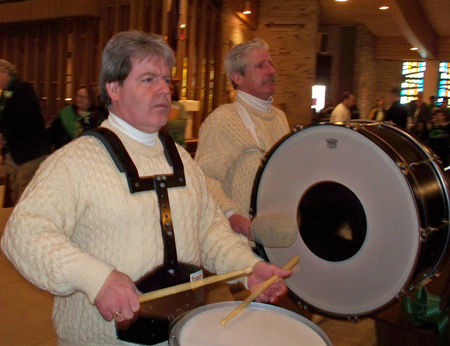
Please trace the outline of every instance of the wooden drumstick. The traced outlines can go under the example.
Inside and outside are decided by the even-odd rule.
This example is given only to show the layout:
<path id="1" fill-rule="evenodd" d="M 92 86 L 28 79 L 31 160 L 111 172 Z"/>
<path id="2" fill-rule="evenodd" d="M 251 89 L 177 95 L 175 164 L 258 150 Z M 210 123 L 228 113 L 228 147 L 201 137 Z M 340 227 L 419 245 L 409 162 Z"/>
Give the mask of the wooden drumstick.
<path id="1" fill-rule="evenodd" d="M 262 285 L 248 297 L 226 317 L 220 321 L 220 325 L 223 326 L 227 324 L 231 319 L 239 313 L 247 306 L 257 297 L 279 279 L 278 275 L 274 275 L 269 279 L 261 284 Z M 283 267 L 283 269 L 289 270 L 293 268 L 300 261 L 300 257 L 298 255 L 291 258 Z"/>
<path id="2" fill-rule="evenodd" d="M 160 298 L 170 295 L 176 294 L 181 292 L 191 290 L 207 285 L 215 283 L 221 281 L 229 280 L 240 276 L 252 274 L 252 267 L 249 266 L 242 269 L 227 273 L 217 275 L 213 276 L 203 279 L 174 286 L 165 288 L 158 290 L 146 293 L 139 296 L 139 300 L 141 303 Z"/>

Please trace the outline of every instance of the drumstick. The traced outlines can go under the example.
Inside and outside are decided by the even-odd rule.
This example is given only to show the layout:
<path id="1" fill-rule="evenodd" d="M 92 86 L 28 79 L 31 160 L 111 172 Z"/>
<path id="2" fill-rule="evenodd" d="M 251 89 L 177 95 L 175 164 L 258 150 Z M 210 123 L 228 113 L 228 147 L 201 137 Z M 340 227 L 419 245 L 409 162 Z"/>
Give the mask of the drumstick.
<path id="1" fill-rule="evenodd" d="M 230 320 L 240 312 L 248 305 L 257 297 L 274 283 L 279 278 L 277 275 L 273 275 L 271 278 L 266 281 L 255 291 L 236 308 L 225 318 L 220 321 L 220 325 L 223 326 L 227 324 Z M 300 261 L 300 257 L 298 255 L 291 258 L 283 267 L 283 269 L 289 270 L 293 268 Z"/>
<path id="2" fill-rule="evenodd" d="M 191 290 L 207 285 L 212 284 L 217 282 L 232 279 L 244 275 L 249 275 L 252 271 L 252 267 L 248 266 L 245 268 L 231 272 L 217 275 L 213 276 L 203 279 L 174 286 L 165 288 L 158 290 L 146 293 L 139 296 L 139 300 L 141 303 L 160 298 L 170 295 L 176 294 L 181 292 Z"/>

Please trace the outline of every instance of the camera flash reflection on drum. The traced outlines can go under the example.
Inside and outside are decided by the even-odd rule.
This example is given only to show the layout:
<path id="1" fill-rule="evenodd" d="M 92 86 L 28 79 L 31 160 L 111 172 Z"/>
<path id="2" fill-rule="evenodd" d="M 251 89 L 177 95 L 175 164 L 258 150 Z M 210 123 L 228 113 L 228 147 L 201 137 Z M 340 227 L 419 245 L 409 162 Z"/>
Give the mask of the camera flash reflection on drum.
<path id="1" fill-rule="evenodd" d="M 349 189 L 343 185 L 335 182 L 320 182 L 309 188 L 300 201 L 298 209 L 298 216 L 300 233 L 306 245 L 313 253 L 319 257 L 329 261 L 342 261 L 350 258 L 356 254 L 360 249 L 366 237 L 367 229 L 367 222 L 365 213 L 361 203 L 356 195 Z"/>

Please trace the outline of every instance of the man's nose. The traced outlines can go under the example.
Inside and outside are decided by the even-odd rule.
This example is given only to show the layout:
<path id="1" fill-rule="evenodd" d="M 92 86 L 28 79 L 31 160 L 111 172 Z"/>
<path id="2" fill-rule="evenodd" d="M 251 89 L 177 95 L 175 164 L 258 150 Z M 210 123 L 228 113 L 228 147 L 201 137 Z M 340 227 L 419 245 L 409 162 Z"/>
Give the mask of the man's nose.
<path id="1" fill-rule="evenodd" d="M 162 94 L 170 94 L 171 92 L 169 85 L 165 79 L 162 79 L 159 84 L 159 92 Z"/>

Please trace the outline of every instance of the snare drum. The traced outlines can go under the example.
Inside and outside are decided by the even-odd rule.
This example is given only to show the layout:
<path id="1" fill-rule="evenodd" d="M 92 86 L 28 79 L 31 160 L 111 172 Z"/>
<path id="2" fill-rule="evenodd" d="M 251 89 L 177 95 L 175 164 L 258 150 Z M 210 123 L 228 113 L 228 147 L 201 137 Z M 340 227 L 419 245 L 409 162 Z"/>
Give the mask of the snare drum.
<path id="1" fill-rule="evenodd" d="M 223 302 L 204 306 L 191 311 L 178 321 L 170 332 L 169 345 L 176 346 L 199 346 L 203 345 L 214 346 L 233 346 L 237 345 L 258 346 L 271 346 L 275 345 L 292 346 L 323 346 L 332 345 L 325 333 L 316 325 L 304 317 L 285 309 L 270 305 L 258 303 L 251 303 L 224 326 L 220 326 L 220 321 L 235 309 L 242 302 Z"/>
<path id="2" fill-rule="evenodd" d="M 302 262 L 286 282 L 291 292 L 303 303 L 320 312 L 337 317 L 355 317 L 372 313 L 386 307 L 406 292 L 434 276 L 443 260 L 449 241 L 449 198 L 447 182 L 442 168 L 431 151 L 412 136 L 398 127 L 387 123 L 352 121 L 345 125 L 328 124 L 308 126 L 283 138 L 268 154 L 256 177 L 252 197 L 252 211 L 256 216 L 268 213 L 283 213 L 298 221 L 300 235 L 289 248 L 259 248 L 262 255 L 280 267 L 294 255 L 300 255 Z"/>

